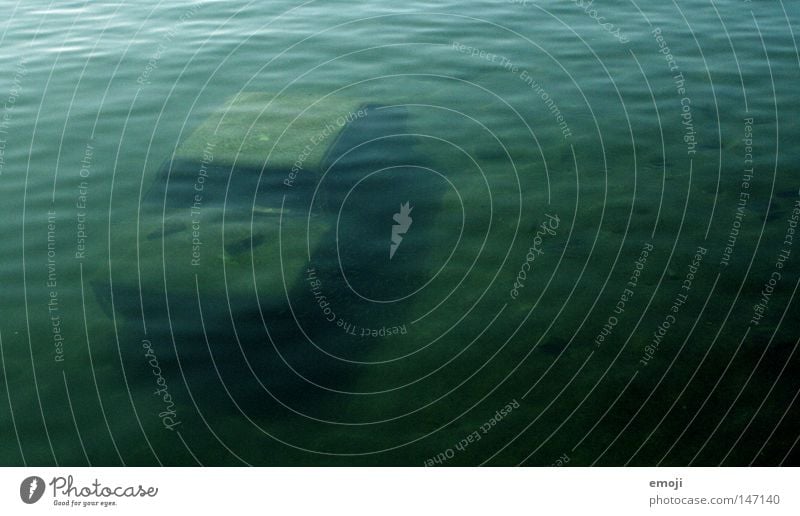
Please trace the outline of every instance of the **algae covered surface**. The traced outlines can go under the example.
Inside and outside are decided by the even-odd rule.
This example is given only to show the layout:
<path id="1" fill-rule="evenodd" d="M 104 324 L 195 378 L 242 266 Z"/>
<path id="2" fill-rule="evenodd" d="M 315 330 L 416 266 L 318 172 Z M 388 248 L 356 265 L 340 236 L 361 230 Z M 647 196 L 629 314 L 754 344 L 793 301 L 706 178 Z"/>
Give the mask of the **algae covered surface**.
<path id="1" fill-rule="evenodd" d="M 289 170 L 296 165 L 318 172 L 325 154 L 345 125 L 353 119 L 365 116 L 363 108 L 364 100 L 348 99 L 334 93 L 324 97 L 311 94 L 303 95 L 289 93 L 281 94 L 258 92 L 242 92 L 230 99 L 215 113 L 194 130 L 175 152 L 175 157 L 189 159 L 201 157 L 210 142 L 215 146 L 215 160 L 226 165 L 263 166 L 269 169 Z"/>

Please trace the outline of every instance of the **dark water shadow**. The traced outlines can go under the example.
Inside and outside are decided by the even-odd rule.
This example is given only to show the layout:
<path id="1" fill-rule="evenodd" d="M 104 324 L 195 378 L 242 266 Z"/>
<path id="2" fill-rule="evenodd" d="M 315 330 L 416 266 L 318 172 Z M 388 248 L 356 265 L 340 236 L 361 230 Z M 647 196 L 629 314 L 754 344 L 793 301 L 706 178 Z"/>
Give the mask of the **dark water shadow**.
<path id="1" fill-rule="evenodd" d="M 303 238 L 308 217 L 329 222 L 330 229 L 321 236 L 299 275 L 286 278 L 287 291 L 265 290 L 252 284 L 251 255 L 279 245 L 257 234 L 262 219 L 254 217 L 255 232 L 226 241 L 225 247 L 203 249 L 209 273 L 196 276 L 186 272 L 185 260 L 172 260 L 172 255 L 185 257 L 192 226 L 188 216 L 201 163 L 183 160 L 169 162 L 145 197 L 146 215 L 160 220 L 161 210 L 169 214 L 161 234 L 157 229 L 144 237 L 152 244 L 142 251 L 142 262 L 159 266 L 143 269 L 141 304 L 134 270 L 115 271 L 114 284 L 115 310 L 125 318 L 133 350 L 125 360 L 141 361 L 136 344 L 141 336 L 141 316 L 147 321 L 149 339 L 175 384 L 182 386 L 184 378 L 198 404 L 211 414 L 238 414 L 240 409 L 253 418 L 288 416 L 281 402 L 323 418 L 339 419 L 345 405 L 361 398 L 333 391 L 349 391 L 358 377 L 375 367 L 353 362 L 369 362 L 385 356 L 380 349 L 386 339 L 399 339 L 401 335 L 365 338 L 345 330 L 349 323 L 359 330 L 400 327 L 414 298 L 386 303 L 408 295 L 431 278 L 430 255 L 443 243 L 427 237 L 423 222 L 432 220 L 449 185 L 433 171 L 431 160 L 415 151 L 416 138 L 407 134 L 407 112 L 401 108 L 364 107 L 368 115 L 349 124 L 328 151 L 321 170 L 300 175 L 294 189 L 283 188 L 282 180 L 289 171 L 238 167 L 205 164 L 203 209 L 225 206 L 227 223 L 249 222 L 253 205 L 263 210 L 275 210 L 289 229 L 283 239 Z M 390 254 L 395 216 L 407 202 L 415 225 L 408 229 L 394 255 Z M 237 258 L 234 266 L 225 261 L 228 283 L 234 277 L 246 279 L 228 291 L 229 301 L 223 296 L 207 294 L 224 292 L 223 259 Z M 108 284 L 103 281 L 92 284 L 101 306 L 110 307 Z M 338 318 L 331 322 L 320 301 L 321 295 Z M 172 220 L 182 212 L 188 223 L 186 228 Z M 166 258 L 161 270 L 161 244 Z M 199 307 L 195 287 L 201 292 Z"/>

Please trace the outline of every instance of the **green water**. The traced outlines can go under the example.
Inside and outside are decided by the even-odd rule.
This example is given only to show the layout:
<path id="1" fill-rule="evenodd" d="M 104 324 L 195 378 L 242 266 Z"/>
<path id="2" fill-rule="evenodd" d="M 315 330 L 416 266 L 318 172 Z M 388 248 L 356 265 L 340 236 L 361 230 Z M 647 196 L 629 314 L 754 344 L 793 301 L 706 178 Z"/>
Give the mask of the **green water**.
<path id="1" fill-rule="evenodd" d="M 800 365 L 798 354 L 798 243 L 793 232 L 800 213 L 798 8 L 790 2 L 686 1 L 657 4 L 616 1 L 355 2 L 30 2 L 7 5 L 0 35 L 0 189 L 4 213 L 0 227 L 0 410 L 0 465 L 775 465 L 798 464 Z"/>

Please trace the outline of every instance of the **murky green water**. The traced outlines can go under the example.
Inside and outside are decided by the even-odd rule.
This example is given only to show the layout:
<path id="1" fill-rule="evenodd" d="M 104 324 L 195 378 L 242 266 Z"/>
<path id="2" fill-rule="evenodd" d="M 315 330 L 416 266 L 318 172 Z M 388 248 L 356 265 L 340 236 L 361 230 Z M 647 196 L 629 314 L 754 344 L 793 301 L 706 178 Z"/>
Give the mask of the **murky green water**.
<path id="1" fill-rule="evenodd" d="M 397 465 L 699 465 L 796 464 L 798 460 L 798 244 L 794 231 L 800 212 L 797 6 L 781 2 L 689 1 L 656 5 L 617 1 L 376 2 L 22 2 L 8 6 L 0 38 L 0 194 L 3 200 L 0 317 L 0 464 L 7 465 Z"/>

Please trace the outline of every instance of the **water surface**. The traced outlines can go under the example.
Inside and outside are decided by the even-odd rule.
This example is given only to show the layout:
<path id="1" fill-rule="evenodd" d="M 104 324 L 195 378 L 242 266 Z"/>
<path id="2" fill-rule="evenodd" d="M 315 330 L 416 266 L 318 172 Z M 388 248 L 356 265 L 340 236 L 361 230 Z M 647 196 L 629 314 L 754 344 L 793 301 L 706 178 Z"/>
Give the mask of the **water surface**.
<path id="1" fill-rule="evenodd" d="M 33 0 L 8 5 L 0 39 L 0 189 L 4 213 L 0 227 L 0 366 L 0 465 L 749 465 L 798 464 L 797 247 L 794 232 L 799 215 L 797 7 L 792 3 L 687 0 L 656 5 L 614 0 L 572 1 L 318 2 L 48 2 Z"/>

